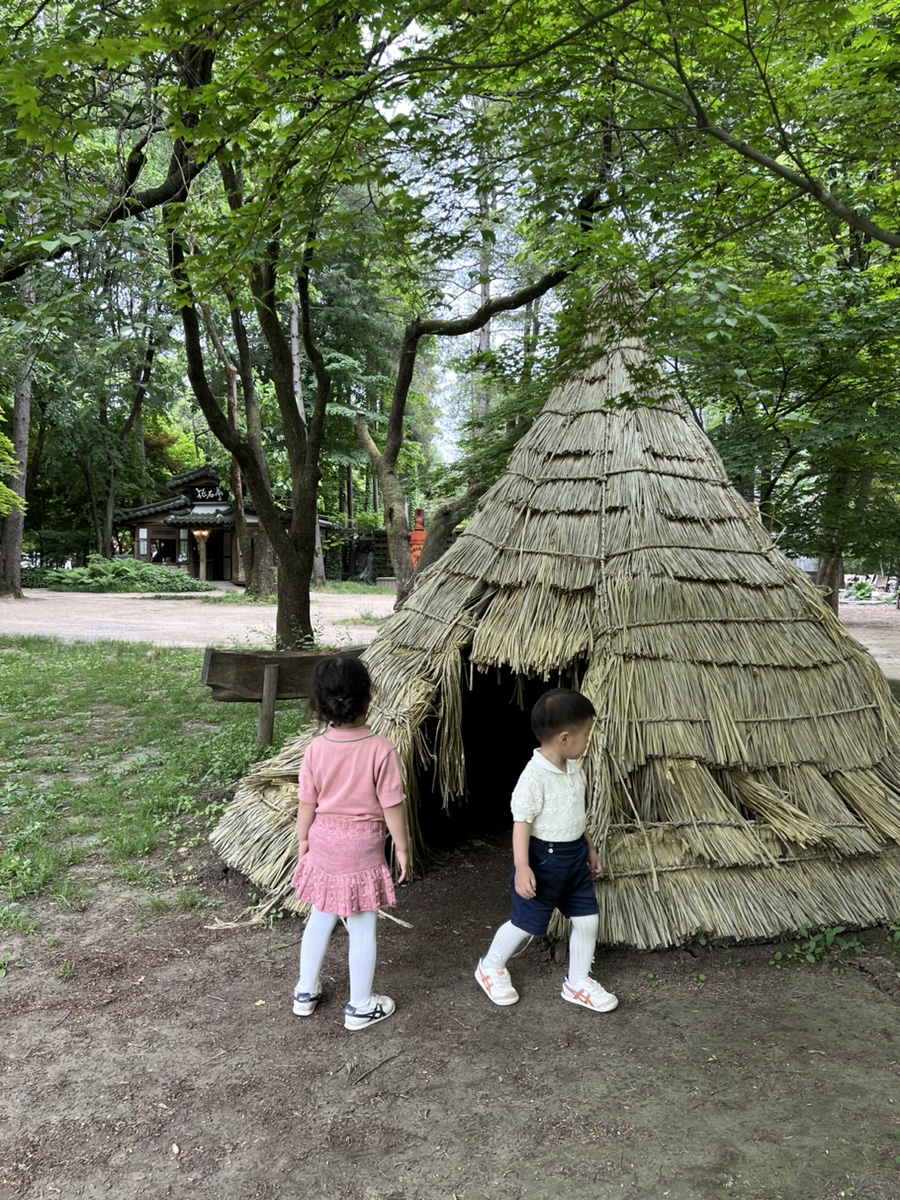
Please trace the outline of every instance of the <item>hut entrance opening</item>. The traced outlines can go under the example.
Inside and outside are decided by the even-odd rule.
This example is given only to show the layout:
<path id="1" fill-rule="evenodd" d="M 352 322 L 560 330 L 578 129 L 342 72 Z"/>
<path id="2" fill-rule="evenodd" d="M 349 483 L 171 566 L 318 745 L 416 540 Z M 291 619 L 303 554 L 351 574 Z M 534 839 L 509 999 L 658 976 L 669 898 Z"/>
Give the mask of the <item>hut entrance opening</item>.
<path id="1" fill-rule="evenodd" d="M 511 833 L 510 800 L 515 783 L 538 744 L 529 726 L 531 709 L 541 694 L 553 687 L 577 687 L 577 676 L 564 673 L 546 680 L 516 674 L 508 666 L 481 672 L 464 661 L 461 734 L 465 759 L 467 792 L 445 806 L 432 769 L 420 771 L 418 778 L 420 832 L 426 845 L 433 850 L 447 849 L 473 836 Z M 436 722 L 428 722 L 427 737 L 434 746 Z"/>

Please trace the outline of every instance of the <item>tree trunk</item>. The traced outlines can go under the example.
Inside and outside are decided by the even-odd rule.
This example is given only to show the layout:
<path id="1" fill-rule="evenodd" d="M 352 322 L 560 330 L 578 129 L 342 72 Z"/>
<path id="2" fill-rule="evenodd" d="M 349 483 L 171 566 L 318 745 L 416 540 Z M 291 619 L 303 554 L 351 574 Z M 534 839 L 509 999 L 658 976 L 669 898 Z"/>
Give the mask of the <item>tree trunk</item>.
<path id="1" fill-rule="evenodd" d="M 243 498 L 243 485 L 239 464 L 232 454 L 230 462 L 229 476 L 232 498 L 232 505 L 235 521 L 235 527 L 238 544 L 239 564 L 238 577 L 249 585 L 255 559 L 253 544 L 248 531 Z"/>
<path id="2" fill-rule="evenodd" d="M 288 569 L 283 556 L 279 556 L 277 578 L 277 597 L 276 640 L 278 649 L 301 648 L 314 642 L 315 636 L 311 623 L 309 582 L 312 554 L 311 550 L 305 555 L 297 554 L 301 562 L 290 564 L 294 569 Z M 301 564 L 306 559 L 305 569 Z"/>
<path id="3" fill-rule="evenodd" d="M 380 483 L 389 554 L 397 584 L 398 596 L 407 594 L 411 588 L 413 571 L 409 545 L 409 526 L 405 497 L 399 478 L 394 470 L 387 468 L 385 460 L 386 456 L 381 453 L 370 434 L 363 415 L 359 414 L 356 420 L 357 435 L 369 456 Z"/>
<path id="4" fill-rule="evenodd" d="M 102 522 L 102 544 L 100 552 L 104 558 L 111 559 L 113 554 L 113 536 L 115 513 L 117 473 L 112 473 L 104 507 Z"/>
<path id="5" fill-rule="evenodd" d="M 297 271 L 295 267 L 292 272 L 290 327 L 290 341 L 294 388 L 299 415 L 305 424 L 306 418 L 303 395 L 300 361 L 300 316 L 297 292 L 298 288 Z M 317 506 L 316 511 L 315 546 L 312 579 L 315 586 L 322 587 L 326 581 L 324 558 L 321 541 L 321 528 Z"/>
<path id="6" fill-rule="evenodd" d="M 842 554 L 834 556 L 819 556 L 816 580 L 817 586 L 830 589 L 824 598 L 837 617 L 839 606 L 839 591 L 843 584 L 844 572 L 844 566 Z"/>
<path id="7" fill-rule="evenodd" d="M 33 379 L 32 372 L 33 361 L 30 357 L 23 364 L 23 373 L 15 388 L 12 424 L 12 440 L 15 459 L 19 465 L 18 473 L 9 480 L 9 488 L 24 501 Z M 21 562 L 24 528 L 24 510 L 13 510 L 0 520 L 0 596 L 22 597 L 21 582 Z M 34 297 L 29 275 L 22 289 L 24 299 L 27 290 L 32 304 Z"/>
<path id="8" fill-rule="evenodd" d="M 250 348 L 242 313 L 233 294 L 226 292 L 230 310 L 231 323 L 238 351 L 238 365 L 233 362 L 215 324 L 209 304 L 201 305 L 206 329 L 227 376 L 228 396 L 227 414 L 229 424 L 236 438 L 242 437 L 238 416 L 238 378 L 241 382 L 247 431 L 246 439 L 260 464 L 262 474 L 268 487 L 269 477 L 262 445 L 260 412 L 253 374 Z M 229 476 L 241 567 L 239 572 L 246 585 L 246 594 L 265 600 L 275 592 L 274 554 L 270 540 L 261 525 L 258 530 L 255 548 L 250 536 L 245 513 L 243 480 L 239 462 L 232 452 Z"/>
<path id="9" fill-rule="evenodd" d="M 479 257 L 480 306 L 485 309 L 491 301 L 492 240 L 489 236 L 494 198 L 494 193 L 479 190 L 478 201 L 482 232 Z M 477 415 L 482 418 L 489 412 L 491 397 L 491 385 L 487 367 L 486 356 L 490 353 L 492 337 L 492 323 L 489 316 L 478 331 L 477 351 L 480 359 L 478 371 L 481 378 L 481 385 L 477 393 L 476 408 Z"/>
<path id="10" fill-rule="evenodd" d="M 250 573 L 247 579 L 246 594 L 259 598 L 267 598 L 276 593 L 276 564 L 274 551 L 270 540 L 264 528 L 260 525 L 257 529 Z"/>
<path id="11" fill-rule="evenodd" d="M 855 473 L 851 470 L 841 470 L 830 473 L 825 484 L 818 558 L 819 564 L 816 576 L 816 585 L 830 589 L 825 599 L 837 616 L 839 605 L 839 591 L 843 583 L 844 568 L 843 555 L 853 517 L 854 502 L 861 507 L 867 495 L 871 478 L 871 472 Z"/>
<path id="12" fill-rule="evenodd" d="M 89 466 L 84 458 L 79 452 L 75 451 L 72 456 L 74 462 L 78 467 L 84 481 L 88 504 L 90 509 L 93 532 L 93 548 L 86 553 L 100 554 L 102 550 L 102 520 L 96 496 L 93 489 Z"/>

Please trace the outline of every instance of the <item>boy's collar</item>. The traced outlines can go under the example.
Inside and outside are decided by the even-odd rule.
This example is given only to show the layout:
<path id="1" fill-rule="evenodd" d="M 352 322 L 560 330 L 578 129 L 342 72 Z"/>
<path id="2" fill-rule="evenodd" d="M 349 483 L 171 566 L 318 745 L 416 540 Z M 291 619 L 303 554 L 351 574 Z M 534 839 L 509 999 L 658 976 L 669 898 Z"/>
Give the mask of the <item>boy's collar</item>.
<path id="1" fill-rule="evenodd" d="M 568 775 L 578 770 L 577 760 L 567 759 L 565 769 L 561 769 L 551 762 L 544 756 L 539 748 L 534 749 L 533 756 L 541 766 L 553 773 Z"/>

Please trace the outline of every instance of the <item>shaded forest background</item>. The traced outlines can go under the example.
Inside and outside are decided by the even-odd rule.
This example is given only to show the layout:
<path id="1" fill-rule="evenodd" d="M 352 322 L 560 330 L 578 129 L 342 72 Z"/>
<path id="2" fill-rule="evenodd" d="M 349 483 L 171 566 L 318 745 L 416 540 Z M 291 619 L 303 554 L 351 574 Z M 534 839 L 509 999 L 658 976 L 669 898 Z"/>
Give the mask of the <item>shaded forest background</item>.
<path id="1" fill-rule="evenodd" d="M 250 589 L 265 592 L 277 561 L 278 633 L 283 646 L 308 638 L 318 518 L 362 530 L 385 526 L 400 588 L 409 585 L 408 529 L 414 507 L 428 511 L 432 557 L 494 479 L 578 345 L 597 287 L 627 270 L 645 297 L 640 314 L 601 314 L 605 319 L 639 321 L 677 393 L 715 442 L 736 485 L 787 553 L 818 558 L 820 583 L 833 584 L 846 567 L 894 574 L 900 564 L 900 293 L 898 289 L 900 2 L 790 3 L 628 0 L 604 5 L 500 3 L 277 4 L 269 0 L 52 4 L 1 2 L 5 41 L 0 57 L 0 595 L 20 592 L 22 556 L 52 564 L 121 550 L 119 514 L 154 497 L 169 476 L 208 460 L 258 514 L 262 527 Z"/>

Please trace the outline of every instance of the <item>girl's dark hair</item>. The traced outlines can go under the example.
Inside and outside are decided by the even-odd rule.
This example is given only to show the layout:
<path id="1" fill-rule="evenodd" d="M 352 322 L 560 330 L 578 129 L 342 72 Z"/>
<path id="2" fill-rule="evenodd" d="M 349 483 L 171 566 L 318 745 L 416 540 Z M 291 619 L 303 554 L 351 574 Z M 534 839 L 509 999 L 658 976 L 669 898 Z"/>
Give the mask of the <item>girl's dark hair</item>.
<path id="1" fill-rule="evenodd" d="M 595 717 L 596 713 L 593 704 L 582 694 L 573 690 L 560 688 L 550 690 L 541 695 L 532 709 L 531 718 L 532 729 L 539 742 L 543 743 L 558 734 L 581 724 Z"/>
<path id="2" fill-rule="evenodd" d="M 311 686 L 310 705 L 315 716 L 321 721 L 341 725 L 352 723 L 368 709 L 372 688 L 370 676 L 365 666 L 358 658 L 344 654 L 334 654 L 320 660 L 314 669 Z"/>

